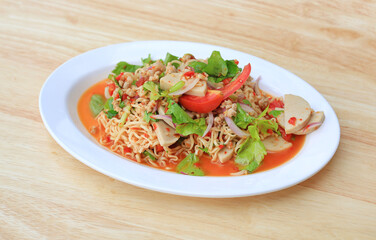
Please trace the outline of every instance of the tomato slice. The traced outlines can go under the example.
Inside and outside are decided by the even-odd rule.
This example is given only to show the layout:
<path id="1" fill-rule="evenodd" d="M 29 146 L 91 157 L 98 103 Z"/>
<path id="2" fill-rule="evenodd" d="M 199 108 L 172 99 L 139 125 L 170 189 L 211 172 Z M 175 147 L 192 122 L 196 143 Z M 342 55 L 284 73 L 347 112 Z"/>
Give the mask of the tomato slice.
<path id="1" fill-rule="evenodd" d="M 218 107 L 224 99 L 221 91 L 215 90 L 208 90 L 205 96 L 202 97 L 189 95 L 184 95 L 179 98 L 179 103 L 187 109 L 194 112 L 201 113 L 208 113 L 212 111 Z"/>
<path id="2" fill-rule="evenodd" d="M 250 74 L 251 70 L 251 65 L 249 64 L 247 64 L 244 68 L 242 73 L 240 74 L 236 80 L 230 83 L 224 87 L 220 89 L 218 89 L 222 91 L 224 98 L 225 99 L 229 97 L 231 95 L 243 85 L 246 81 Z"/>
<path id="3" fill-rule="evenodd" d="M 194 112 L 203 113 L 208 113 L 212 111 L 218 107 L 224 99 L 228 98 L 231 95 L 243 85 L 246 81 L 250 74 L 251 70 L 251 65 L 249 64 L 244 67 L 243 71 L 236 80 L 230 83 L 224 87 L 218 90 L 208 90 L 205 96 L 202 97 L 189 95 L 184 95 L 179 98 L 179 103 L 187 109 Z"/>

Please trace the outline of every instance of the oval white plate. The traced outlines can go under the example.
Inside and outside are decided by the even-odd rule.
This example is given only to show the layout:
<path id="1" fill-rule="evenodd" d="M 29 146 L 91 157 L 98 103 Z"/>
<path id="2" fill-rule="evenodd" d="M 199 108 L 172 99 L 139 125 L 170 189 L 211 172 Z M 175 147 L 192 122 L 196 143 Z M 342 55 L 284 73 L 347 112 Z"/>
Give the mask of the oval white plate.
<path id="1" fill-rule="evenodd" d="M 300 183 L 315 174 L 329 162 L 338 147 L 340 136 L 340 130 L 338 120 L 334 111 L 325 99 L 311 86 L 295 75 L 271 63 L 248 54 L 222 47 L 199 43 L 168 41 L 145 41 L 143 42 L 134 42 L 112 45 L 87 52 L 71 59 L 55 70 L 49 77 L 42 88 L 39 101 L 41 116 L 46 127 L 52 136 L 63 148 L 80 161 L 92 168 L 104 174 L 124 182 L 148 189 L 174 194 L 199 197 L 237 197 L 261 194 L 279 190 Z M 314 110 L 320 110 L 325 112 L 326 119 L 320 129 L 307 136 L 303 149 L 292 159 L 286 163 L 271 170 L 244 176 L 230 177 L 197 177 L 178 174 L 157 169 L 136 163 L 113 154 L 100 145 L 96 141 L 86 130 L 80 121 L 77 112 L 77 104 L 80 97 L 91 85 L 107 77 L 118 61 L 127 61 L 133 63 L 140 63 L 140 58 L 145 57 L 150 53 L 153 59 L 163 58 L 167 52 L 180 56 L 186 53 L 191 53 L 200 58 L 207 58 L 213 50 L 219 50 L 224 59 L 238 59 L 240 67 L 250 62 L 252 66 L 251 76 L 256 77 L 262 74 L 261 88 L 275 94 L 281 95 L 288 93 L 299 95 L 306 99 Z"/>

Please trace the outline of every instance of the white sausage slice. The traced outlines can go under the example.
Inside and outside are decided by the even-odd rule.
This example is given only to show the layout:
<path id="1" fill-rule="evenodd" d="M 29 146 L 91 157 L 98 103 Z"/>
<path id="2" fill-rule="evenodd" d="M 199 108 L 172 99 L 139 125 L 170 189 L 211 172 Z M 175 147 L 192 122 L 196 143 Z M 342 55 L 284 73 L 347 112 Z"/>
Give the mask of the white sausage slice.
<path id="1" fill-rule="evenodd" d="M 299 135 L 303 135 L 308 134 L 318 129 L 324 121 L 325 117 L 324 113 L 322 112 L 323 111 L 313 112 L 311 118 L 307 125 L 298 131 L 296 132 L 294 132 L 294 134 Z"/>
<path id="2" fill-rule="evenodd" d="M 311 109 L 309 103 L 301 97 L 294 95 L 290 94 L 286 94 L 284 97 L 284 109 L 285 109 L 284 113 L 285 121 L 284 119 L 285 130 L 286 134 L 288 134 L 296 132 L 306 126 L 311 117 Z"/>
<path id="3" fill-rule="evenodd" d="M 267 152 L 277 152 L 285 150 L 291 147 L 292 145 L 292 143 L 285 141 L 282 137 L 278 136 L 279 137 L 271 136 L 269 137 L 268 137 L 262 141 L 265 147 Z"/>

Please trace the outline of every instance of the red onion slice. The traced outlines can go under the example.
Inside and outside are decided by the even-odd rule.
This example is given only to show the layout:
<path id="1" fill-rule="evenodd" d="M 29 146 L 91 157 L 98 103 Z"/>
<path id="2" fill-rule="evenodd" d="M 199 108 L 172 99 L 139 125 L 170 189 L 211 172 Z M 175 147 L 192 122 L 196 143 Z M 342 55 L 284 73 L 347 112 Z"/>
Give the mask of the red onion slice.
<path id="1" fill-rule="evenodd" d="M 198 83 L 200 79 L 198 78 L 195 79 L 189 84 L 185 86 L 180 90 L 170 93 L 168 94 L 171 96 L 178 95 L 182 95 L 190 90 Z"/>
<path id="2" fill-rule="evenodd" d="M 239 104 L 243 110 L 247 112 L 247 113 L 254 112 L 256 111 L 251 107 L 248 105 L 243 103 L 239 103 Z"/>
<path id="3" fill-rule="evenodd" d="M 209 115 L 208 125 L 207 128 L 202 136 L 203 137 L 205 137 L 208 132 L 209 132 L 213 125 L 214 121 L 214 117 L 212 112 L 210 112 Z"/>
<path id="4" fill-rule="evenodd" d="M 225 120 L 230 129 L 237 135 L 240 137 L 248 137 L 249 135 L 249 134 L 245 132 L 238 127 L 236 125 L 232 119 L 228 117 L 225 117 Z"/>
<path id="5" fill-rule="evenodd" d="M 259 86 L 259 82 L 261 79 L 261 75 L 257 77 L 255 81 L 254 90 L 257 95 L 261 95 L 261 92 Z"/>
<path id="6" fill-rule="evenodd" d="M 305 133 L 313 129 L 313 131 L 320 127 L 322 124 L 322 122 L 314 122 L 312 123 L 311 123 L 306 126 L 302 129 L 302 132 Z"/>

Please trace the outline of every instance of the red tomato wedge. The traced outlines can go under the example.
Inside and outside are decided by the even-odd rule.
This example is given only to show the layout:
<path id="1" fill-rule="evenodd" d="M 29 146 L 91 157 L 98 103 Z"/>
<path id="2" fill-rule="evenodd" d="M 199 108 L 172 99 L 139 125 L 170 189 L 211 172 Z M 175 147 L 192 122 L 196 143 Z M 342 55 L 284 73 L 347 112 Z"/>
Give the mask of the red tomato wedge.
<path id="1" fill-rule="evenodd" d="M 222 91 L 224 98 L 225 99 L 229 97 L 231 95 L 243 85 L 246 81 L 250 74 L 251 70 L 251 65 L 249 64 L 247 64 L 244 68 L 242 73 L 240 74 L 236 80 L 230 83 L 224 87 L 218 90 Z"/>
<path id="2" fill-rule="evenodd" d="M 203 113 L 207 113 L 212 111 L 218 107 L 224 99 L 221 91 L 215 90 L 208 90 L 205 96 L 202 97 L 189 95 L 184 95 L 179 98 L 179 103 L 187 109 L 194 112 Z"/>
<path id="3" fill-rule="evenodd" d="M 182 95 L 179 99 L 179 103 L 185 108 L 191 111 L 202 113 L 208 113 L 212 111 L 218 107 L 224 99 L 228 98 L 231 95 L 243 85 L 246 81 L 250 74 L 251 70 L 251 65 L 249 64 L 244 67 L 243 71 L 236 80 L 230 83 L 224 87 L 218 90 L 208 90 L 205 96 L 202 97 L 189 95 Z"/>

